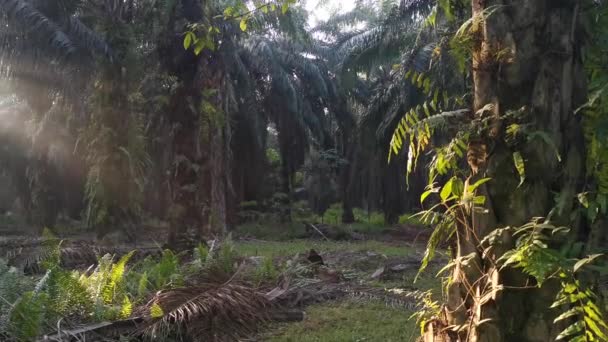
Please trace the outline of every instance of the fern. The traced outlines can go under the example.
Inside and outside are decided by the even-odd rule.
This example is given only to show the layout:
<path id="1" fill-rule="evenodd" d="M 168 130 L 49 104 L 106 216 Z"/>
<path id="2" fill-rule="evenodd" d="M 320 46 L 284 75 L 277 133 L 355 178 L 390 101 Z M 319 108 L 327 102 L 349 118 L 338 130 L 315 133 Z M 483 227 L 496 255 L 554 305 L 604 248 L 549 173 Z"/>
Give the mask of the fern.
<path id="1" fill-rule="evenodd" d="M 4 332 L 8 331 L 9 327 L 10 317 L 13 306 L 21 296 L 25 292 L 34 286 L 30 279 L 29 279 L 19 272 L 16 268 L 8 266 L 6 260 L 0 258 L 0 332 Z M 0 338 L 3 335 L 0 333 Z"/>
<path id="2" fill-rule="evenodd" d="M 607 327 L 605 315 L 597 305 L 599 300 L 590 287 L 584 286 L 577 276 L 584 266 L 598 259 L 601 255 L 593 255 L 583 259 L 568 259 L 565 254 L 547 247 L 553 236 L 568 231 L 563 227 L 556 227 L 540 218 L 536 218 L 523 226 L 513 230 L 513 235 L 518 236 L 515 248 L 505 253 L 498 261 L 502 268 L 509 267 L 520 268 L 527 274 L 535 279 L 539 288 L 549 279 L 560 279 L 561 288 L 551 308 L 564 310 L 554 321 L 555 323 L 562 322 L 569 322 L 567 327 L 557 336 L 557 340 L 582 341 L 608 341 Z M 484 242 L 491 240 L 493 235 L 499 233 L 498 230 L 486 237 Z"/>
<path id="3" fill-rule="evenodd" d="M 123 281 L 125 272 L 125 267 L 127 263 L 133 255 L 135 251 L 131 251 L 131 252 L 121 257 L 117 263 L 112 265 L 111 269 L 110 269 L 106 284 L 103 285 L 102 293 L 102 297 L 105 302 L 109 304 L 115 302 L 117 295 L 121 295 L 121 286 L 123 285 Z"/>
<path id="4" fill-rule="evenodd" d="M 560 308 L 565 306 L 569 309 L 558 316 L 554 321 L 554 323 L 565 321 L 573 322 L 557 336 L 556 340 L 583 341 L 608 341 L 608 326 L 600 308 L 596 304 L 598 301 L 598 297 L 588 289 L 583 288 L 578 280 L 564 280 L 561 284 L 561 289 L 551 307 L 552 308 Z"/>
<path id="5" fill-rule="evenodd" d="M 178 256 L 169 250 L 164 250 L 159 260 L 154 259 L 151 255 L 135 265 L 126 273 L 126 283 L 130 293 L 134 293 L 138 299 L 141 299 L 149 292 L 183 285 L 184 280 Z"/>
<path id="6" fill-rule="evenodd" d="M 398 123 L 392 135 L 388 157 L 389 163 L 393 154 L 397 156 L 404 146 L 408 146 L 408 156 L 407 171 L 409 175 L 415 167 L 417 160 L 420 154 L 425 151 L 431 140 L 433 133 L 437 130 L 444 130 L 451 125 L 453 126 L 458 122 L 463 122 L 462 118 L 466 117 L 471 113 L 467 110 L 444 111 L 464 103 L 459 99 L 448 96 L 447 92 L 439 90 L 425 74 L 414 71 L 408 71 L 405 76 L 412 84 L 422 90 L 429 98 L 429 100 L 409 110 Z"/>
<path id="7" fill-rule="evenodd" d="M 48 316 L 48 307 L 50 304 L 50 297 L 45 293 L 41 293 L 37 294 L 32 291 L 25 293 L 14 305 L 10 313 L 10 319 L 8 329 L 9 334 L 20 341 L 34 341 L 41 333 Z"/>

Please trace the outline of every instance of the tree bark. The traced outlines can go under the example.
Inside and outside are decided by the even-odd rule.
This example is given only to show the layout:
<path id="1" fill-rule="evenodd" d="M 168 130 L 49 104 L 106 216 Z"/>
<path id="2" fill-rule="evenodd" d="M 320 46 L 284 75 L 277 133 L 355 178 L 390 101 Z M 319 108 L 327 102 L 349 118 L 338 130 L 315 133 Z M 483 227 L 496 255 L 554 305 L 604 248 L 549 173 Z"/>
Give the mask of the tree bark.
<path id="1" fill-rule="evenodd" d="M 211 236 L 223 236 L 227 230 L 227 199 L 229 174 L 228 161 L 230 153 L 230 146 L 227 140 L 229 127 L 228 117 L 223 108 L 222 96 L 224 91 L 225 73 L 224 67 L 217 56 L 212 55 L 201 58 L 199 81 L 202 85 L 202 90 L 209 95 L 203 95 L 203 103 L 210 103 L 209 107 L 203 105 L 203 111 L 201 120 L 205 120 L 206 124 L 204 128 L 208 132 L 200 132 L 206 136 L 206 144 L 202 145 L 209 147 L 203 152 L 206 156 L 205 168 L 208 172 L 206 176 L 209 189 L 203 189 L 209 192 L 208 212 L 209 217 L 204 226 L 203 234 Z"/>
<path id="2" fill-rule="evenodd" d="M 562 212 L 552 217 L 553 223 L 571 226 L 574 238 L 579 234 L 581 225 L 569 220 L 574 204 L 575 194 L 582 190 L 584 175 L 584 143 L 581 126 L 573 111 L 585 98 L 585 77 L 579 53 L 579 42 L 574 38 L 578 25 L 578 5 L 573 1 L 535 0 L 523 1 L 492 0 L 472 0 L 474 20 L 480 20 L 479 31 L 473 32 L 475 43 L 472 56 L 474 88 L 474 111 L 478 117 L 490 118 L 490 128 L 487 134 L 471 141 L 467 157 L 471 170 L 470 183 L 487 176 L 493 180 L 478 188 L 477 195 L 486 196 L 485 213 L 474 213 L 467 219 L 471 227 L 459 226 L 457 257 L 473 254 L 472 262 L 455 268 L 448 292 L 447 314 L 448 324 L 473 323 L 459 335 L 460 340 L 497 342 L 506 341 L 553 341 L 560 329 L 552 323 L 556 312 L 549 309 L 556 292 L 555 284 L 549 282 L 540 289 L 510 289 L 526 285 L 527 277 L 515 270 L 497 271 L 490 260 L 501 255 L 483 255 L 478 241 L 496 228 L 521 225 L 536 216 L 547 216 L 554 205 L 550 192 L 557 191 L 566 198 Z M 525 161 L 525 182 L 518 188 L 519 176 L 513 164 L 513 147 L 504 143 L 501 116 L 521 109 L 525 122 L 549 136 L 550 143 L 539 139 L 530 141 L 519 150 Z M 485 303 L 476 302 L 486 286 L 492 289 L 493 296 Z M 510 236 L 504 236 L 506 250 L 512 244 Z M 560 153 L 561 160 L 555 157 L 554 148 Z M 500 291 L 497 285 L 505 285 L 507 289 Z M 480 325 L 475 325 L 485 319 L 491 320 Z"/>

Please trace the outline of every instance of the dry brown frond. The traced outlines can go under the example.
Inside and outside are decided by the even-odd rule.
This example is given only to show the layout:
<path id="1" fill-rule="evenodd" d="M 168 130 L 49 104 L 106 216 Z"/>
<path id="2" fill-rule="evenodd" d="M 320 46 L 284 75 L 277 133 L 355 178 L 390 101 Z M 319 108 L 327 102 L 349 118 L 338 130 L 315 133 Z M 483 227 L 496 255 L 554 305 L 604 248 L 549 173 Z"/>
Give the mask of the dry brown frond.
<path id="1" fill-rule="evenodd" d="M 161 338 L 171 333 L 185 334 L 194 340 L 213 341 L 235 340 L 239 337 L 254 333 L 258 327 L 269 319 L 269 312 L 272 306 L 270 301 L 261 293 L 252 288 L 235 284 L 223 284 L 174 289 L 158 292 L 145 307 L 146 313 L 151 320 L 146 332 L 156 339 Z"/>

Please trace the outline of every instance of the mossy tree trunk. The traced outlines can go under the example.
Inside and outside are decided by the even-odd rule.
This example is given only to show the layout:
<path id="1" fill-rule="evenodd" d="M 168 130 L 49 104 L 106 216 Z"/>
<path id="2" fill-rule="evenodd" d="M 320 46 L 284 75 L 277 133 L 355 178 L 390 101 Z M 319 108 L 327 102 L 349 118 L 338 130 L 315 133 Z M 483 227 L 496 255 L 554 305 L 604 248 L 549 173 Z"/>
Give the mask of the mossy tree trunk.
<path id="1" fill-rule="evenodd" d="M 559 193 L 562 199 L 561 212 L 552 216 L 553 223 L 572 227 L 572 238 L 585 237 L 581 217 L 571 218 L 576 194 L 582 190 L 585 175 L 584 166 L 585 146 L 579 119 L 573 110 L 584 101 L 586 88 L 579 47 L 580 40 L 576 39 L 579 8 L 576 1 L 535 0 L 521 1 L 493 0 L 472 0 L 474 20 L 480 24 L 475 34 L 472 59 L 474 88 L 474 115 L 490 117 L 491 127 L 488 133 L 471 142 L 467 157 L 471 170 L 468 184 L 487 176 L 493 180 L 477 189 L 478 195 L 486 196 L 485 213 L 474 213 L 469 219 L 470 227 L 460 226 L 457 257 L 473 256 L 471 262 L 456 266 L 449 289 L 446 315 L 448 324 L 459 325 L 472 322 L 459 336 L 460 340 L 496 342 L 505 341 L 528 341 L 541 342 L 554 340 L 561 327 L 552 323 L 557 312 L 549 308 L 557 292 L 556 284 L 548 282 L 541 288 L 524 288 L 530 279 L 516 270 L 497 271 L 492 260 L 514 246 L 511 236 L 503 236 L 503 251 L 494 250 L 494 255 L 483 254 L 479 245 L 481 239 L 495 229 L 507 226 L 519 226 L 538 216 L 546 217 L 555 205 L 553 193 Z M 517 148 L 505 143 L 503 118 L 508 114 L 519 110 L 525 123 L 549 139 L 532 138 Z M 513 152 L 520 152 L 525 162 L 525 182 L 519 187 L 520 177 L 514 163 Z M 479 297 L 487 288 L 491 288 L 488 301 L 481 301 Z M 455 333 L 450 339 L 458 340 Z M 562 158 L 556 158 L 556 150 Z M 498 286 L 506 286 L 501 292 Z M 484 324 L 475 324 L 487 319 Z"/>

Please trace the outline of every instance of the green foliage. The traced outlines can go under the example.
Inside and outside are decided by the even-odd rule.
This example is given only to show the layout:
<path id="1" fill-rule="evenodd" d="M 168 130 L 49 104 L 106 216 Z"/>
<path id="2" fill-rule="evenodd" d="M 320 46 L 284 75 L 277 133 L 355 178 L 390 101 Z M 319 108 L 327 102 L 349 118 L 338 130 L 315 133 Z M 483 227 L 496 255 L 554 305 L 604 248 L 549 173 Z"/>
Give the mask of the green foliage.
<path id="1" fill-rule="evenodd" d="M 433 84 L 430 78 L 423 73 L 419 73 L 415 71 L 408 71 L 405 77 L 414 85 L 419 88 L 427 95 L 430 100 L 421 104 L 411 108 L 402 118 L 395 129 L 391 139 L 389 154 L 389 163 L 392 155 L 398 155 L 405 144 L 408 144 L 408 173 L 411 173 L 416 164 L 419 155 L 424 152 L 433 134 L 436 129 L 447 129 L 449 121 L 454 121 L 463 116 L 467 116 L 469 112 L 465 110 L 447 112 L 445 111 L 453 108 L 455 104 L 462 104 L 461 100 L 455 100 L 444 91 L 443 92 Z"/>
<path id="2" fill-rule="evenodd" d="M 256 268 L 253 277 L 255 283 L 258 284 L 265 283 L 274 284 L 277 280 L 280 273 L 275 265 L 273 259 L 275 259 L 272 256 L 268 257 L 263 257 L 262 263 Z"/>
<path id="3" fill-rule="evenodd" d="M 508 228 L 517 238 L 515 248 L 505 253 L 498 261 L 502 268 L 508 267 L 521 268 L 525 274 L 529 275 L 535 279 L 539 288 L 550 279 L 560 280 L 561 288 L 551 308 L 563 310 L 561 314 L 553 321 L 556 323 L 564 321 L 569 325 L 557 336 L 557 340 L 580 341 L 608 341 L 608 326 L 603 312 L 597 305 L 599 298 L 593 291 L 591 286 L 585 284 L 579 278 L 580 273 L 584 272 L 583 267 L 588 266 L 603 255 L 595 254 L 582 259 L 571 259 L 572 248 L 563 248 L 560 252 L 547 246 L 556 235 L 569 231 L 563 227 L 556 227 L 540 218 L 536 218 L 528 223 L 516 229 Z M 492 240 L 497 234 L 501 234 L 503 230 L 494 230 L 482 243 Z"/>
<path id="4" fill-rule="evenodd" d="M 146 257 L 145 259 L 133 265 L 126 275 L 130 293 L 136 293 L 138 299 L 142 299 L 146 294 L 164 289 L 182 286 L 184 282 L 184 276 L 180 264 L 179 257 L 169 249 L 163 251 L 159 260 L 151 256 Z M 196 250 L 198 258 L 202 258 L 202 254 L 207 254 L 203 245 L 199 245 Z"/>
<path id="5" fill-rule="evenodd" d="M 6 260 L 0 258 L 0 332 L 8 331 L 9 329 L 10 315 L 13 310 L 12 308 L 19 299 L 25 292 L 34 287 L 33 282 L 18 271 L 16 268 L 8 266 Z M 15 324 L 19 327 L 19 322 Z"/>
<path id="6" fill-rule="evenodd" d="M 547 243 L 552 235 L 562 232 L 567 232 L 567 229 L 563 227 L 557 228 L 547 222 L 543 222 L 537 218 L 521 227 L 515 229 L 513 235 L 517 237 L 515 248 L 507 252 L 498 260 L 502 262 L 502 268 L 509 267 L 521 268 L 527 274 L 535 278 L 540 286 L 559 268 L 563 261 L 558 252 L 548 248 Z M 491 234 L 487 239 L 491 239 L 493 235 Z"/>
<path id="7" fill-rule="evenodd" d="M 440 244 L 447 242 L 455 233 L 457 224 L 466 225 L 465 217 L 474 211 L 483 210 L 482 206 L 485 202 L 485 197 L 476 195 L 477 188 L 490 180 L 487 178 L 479 179 L 475 183 L 465 186 L 465 182 L 456 176 L 452 176 L 441 188 L 435 184 L 430 184 L 427 189 L 421 196 L 421 204 L 432 194 L 439 194 L 439 202 L 430 208 L 415 215 L 426 225 L 434 227 L 428 242 L 418 275 L 422 273 L 430 261 L 434 258 L 436 251 Z"/>
<path id="8" fill-rule="evenodd" d="M 266 157 L 269 163 L 274 166 L 278 166 L 279 165 L 281 160 L 280 157 L 280 156 L 277 150 L 273 148 L 267 148 L 266 151 Z"/>
<path id="9" fill-rule="evenodd" d="M 245 2 L 237 1 L 235 5 L 225 7 L 223 10 L 223 23 L 211 24 L 196 23 L 189 25 L 189 30 L 184 34 L 183 47 L 187 50 L 193 47 L 193 51 L 197 56 L 206 49 L 213 52 L 217 49 L 217 44 L 221 42 L 221 27 L 234 22 L 238 22 L 239 29 L 243 32 L 247 31 L 249 21 L 253 19 L 256 14 L 261 14 L 266 15 L 270 12 L 276 12 L 280 7 L 284 16 L 292 5 L 296 4 L 296 0 L 280 0 L 278 1 L 273 1 L 257 4 L 255 8 L 251 10 L 246 6 Z"/>
<path id="10" fill-rule="evenodd" d="M 72 272 L 56 268 L 50 271 L 46 287 L 45 292 L 52 301 L 48 304 L 48 309 L 55 317 L 67 317 L 72 316 L 85 317 L 91 313 L 94 305 L 90 295 L 85 286 L 79 280 L 79 276 L 78 272 Z"/>
<path id="11" fill-rule="evenodd" d="M 223 240 L 218 252 L 213 258 L 213 267 L 217 268 L 222 271 L 226 274 L 234 274 L 239 256 L 239 254 L 233 241 L 230 236 Z"/>
<path id="12" fill-rule="evenodd" d="M 136 290 L 130 289 L 129 278 L 130 274 L 127 270 L 127 264 L 135 252 L 133 251 L 121 257 L 115 264 L 112 256 L 108 254 L 100 258 L 98 265 L 92 273 L 88 275 L 85 273 L 79 275 L 78 281 L 85 290 L 93 304 L 93 316 L 95 320 L 125 318 L 132 310 L 132 303 L 130 297 L 137 298 L 145 289 L 141 282 Z M 144 273 L 140 279 L 148 276 Z"/>
<path id="13" fill-rule="evenodd" d="M 50 297 L 45 293 L 37 293 L 30 291 L 23 294 L 20 298 L 14 305 L 10 313 L 9 334 L 13 336 L 20 341 L 31 341 L 36 339 L 40 334 L 45 322 L 48 319 L 47 314 L 48 307 L 51 302 Z"/>
<path id="14" fill-rule="evenodd" d="M 416 318 L 416 322 L 420 329 L 420 336 L 424 335 L 426 324 L 431 320 L 436 318 L 440 316 L 441 310 L 441 305 L 437 301 L 433 299 L 433 295 L 431 290 L 428 290 L 419 294 L 417 300 L 420 303 L 422 303 L 421 307 L 414 313 L 412 314 L 410 318 Z"/>

